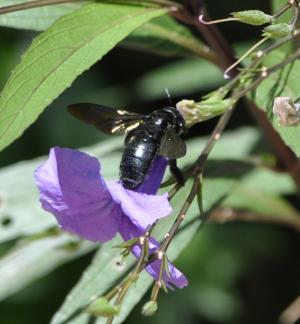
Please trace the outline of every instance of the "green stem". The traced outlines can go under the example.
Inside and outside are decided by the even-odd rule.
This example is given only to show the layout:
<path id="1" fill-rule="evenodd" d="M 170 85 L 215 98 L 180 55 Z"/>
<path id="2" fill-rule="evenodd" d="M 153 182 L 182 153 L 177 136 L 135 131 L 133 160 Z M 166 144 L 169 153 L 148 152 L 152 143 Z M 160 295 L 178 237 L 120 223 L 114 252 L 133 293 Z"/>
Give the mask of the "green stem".
<path id="1" fill-rule="evenodd" d="M 156 303 L 160 289 L 163 283 L 163 279 L 164 267 L 163 261 L 161 261 L 160 269 L 158 278 L 155 282 L 154 286 L 151 293 L 151 301 L 155 301 Z M 165 256 L 163 255 L 162 257 L 164 258 Z"/>
<path id="2" fill-rule="evenodd" d="M 294 14 L 290 22 L 288 23 L 290 24 L 295 28 L 298 18 L 299 14 L 299 4 L 298 0 L 293 0 L 292 3 L 292 5 L 294 9 Z"/>
<path id="3" fill-rule="evenodd" d="M 200 181 L 199 175 L 196 175 L 194 181 L 192 188 L 177 217 L 174 223 L 171 228 L 166 235 L 158 251 L 155 253 L 156 255 L 160 253 L 165 253 L 177 230 L 184 219 L 188 210 L 197 194 L 199 190 L 201 182 Z"/>
<path id="4" fill-rule="evenodd" d="M 300 49 L 298 49 L 298 50 L 281 62 L 275 65 L 270 68 L 266 68 L 261 74 L 261 75 L 257 78 L 248 86 L 241 91 L 236 93 L 232 98 L 234 100 L 238 100 L 248 93 L 249 92 L 253 90 L 264 80 L 271 74 L 279 70 L 288 64 L 300 57 Z"/>
<path id="5" fill-rule="evenodd" d="M 289 9 L 290 9 L 292 5 L 291 4 L 289 0 L 287 3 L 280 8 L 277 12 L 273 14 L 273 18 L 275 18 L 275 19 L 279 17 Z"/>
<path id="6" fill-rule="evenodd" d="M 121 305 L 122 302 L 128 291 L 133 283 L 136 282 L 140 273 L 144 268 L 147 262 L 148 258 L 148 252 L 149 238 L 154 227 L 155 223 L 148 226 L 143 236 L 140 237 L 140 241 L 142 246 L 141 253 L 137 262 L 134 268 L 127 277 L 123 280 L 121 284 L 112 289 L 105 297 L 109 300 L 116 296 L 115 305 Z M 110 324 L 113 322 L 114 316 L 112 316 L 107 319 L 106 324 Z"/>

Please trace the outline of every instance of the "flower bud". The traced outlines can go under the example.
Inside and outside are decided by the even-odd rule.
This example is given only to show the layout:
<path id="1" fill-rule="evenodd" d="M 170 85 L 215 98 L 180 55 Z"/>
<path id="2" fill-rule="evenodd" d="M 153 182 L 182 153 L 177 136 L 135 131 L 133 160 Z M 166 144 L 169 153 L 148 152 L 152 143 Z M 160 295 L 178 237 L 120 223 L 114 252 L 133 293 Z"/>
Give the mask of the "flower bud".
<path id="1" fill-rule="evenodd" d="M 201 122 L 206 120 L 217 116 L 223 113 L 232 106 L 232 101 L 229 99 L 218 99 L 211 98 L 198 102 L 193 101 L 195 100 L 188 100 L 184 99 L 177 103 L 177 108 L 182 115 L 188 127 L 189 127 L 196 123 Z"/>
<path id="2" fill-rule="evenodd" d="M 257 10 L 247 10 L 245 11 L 233 12 L 231 15 L 239 21 L 243 23 L 249 24 L 252 25 L 261 25 L 269 23 L 272 23 L 274 20 L 273 16 L 265 14 L 263 11 Z"/>
<path id="3" fill-rule="evenodd" d="M 100 298 L 96 300 L 87 307 L 86 312 L 87 312 L 95 316 L 102 317 L 107 317 L 114 316 L 118 314 L 120 310 L 120 306 L 112 305 L 109 302 L 106 297 L 100 297 Z"/>
<path id="4" fill-rule="evenodd" d="M 145 316 L 152 316 L 156 313 L 158 309 L 158 305 L 157 302 L 150 300 L 152 301 L 149 301 L 145 304 L 144 305 L 142 309 L 142 315 Z"/>
<path id="5" fill-rule="evenodd" d="M 270 25 L 264 28 L 263 32 L 263 36 L 269 38 L 281 38 L 287 36 L 291 34 L 293 30 L 293 26 L 289 24 L 283 23 L 280 23 L 276 24 Z"/>
<path id="6" fill-rule="evenodd" d="M 297 126 L 300 122 L 300 104 L 295 104 L 291 98 L 289 97 L 278 97 L 274 99 L 273 110 L 273 114 L 278 117 L 279 123 L 279 125 L 284 126 Z"/>

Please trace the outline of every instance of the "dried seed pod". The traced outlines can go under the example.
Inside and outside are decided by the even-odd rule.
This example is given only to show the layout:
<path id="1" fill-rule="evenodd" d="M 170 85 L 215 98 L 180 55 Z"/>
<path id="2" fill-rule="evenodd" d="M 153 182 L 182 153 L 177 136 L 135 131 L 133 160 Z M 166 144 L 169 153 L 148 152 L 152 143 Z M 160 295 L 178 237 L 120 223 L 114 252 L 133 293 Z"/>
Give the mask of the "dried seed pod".
<path id="1" fill-rule="evenodd" d="M 273 108 L 273 114 L 278 117 L 279 123 L 279 125 L 284 126 L 297 126 L 300 122 L 300 104 L 295 104 L 293 100 L 289 97 L 277 97 L 274 99 Z"/>

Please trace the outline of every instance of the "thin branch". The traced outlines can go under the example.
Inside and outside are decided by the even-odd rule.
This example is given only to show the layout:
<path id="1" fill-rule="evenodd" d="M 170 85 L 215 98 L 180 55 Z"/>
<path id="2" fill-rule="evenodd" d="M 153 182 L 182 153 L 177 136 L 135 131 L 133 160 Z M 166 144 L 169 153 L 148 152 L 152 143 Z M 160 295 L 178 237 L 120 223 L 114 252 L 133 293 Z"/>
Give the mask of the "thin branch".
<path id="1" fill-rule="evenodd" d="M 187 10 L 180 10 L 171 14 L 178 19 L 185 23 L 188 23 L 194 25 L 206 40 L 208 44 L 214 51 L 218 57 L 218 66 L 222 68 L 223 72 L 229 66 L 235 62 L 235 56 L 232 48 L 227 41 L 218 30 L 217 26 L 213 25 L 202 25 L 198 18 L 200 14 L 204 14 L 207 17 L 204 1 L 200 0 L 197 0 L 198 6 L 193 12 L 188 13 Z M 300 164 L 297 157 L 294 153 L 284 142 L 275 130 L 264 112 L 259 109 L 254 102 L 253 103 L 248 98 L 245 102 L 251 112 L 263 130 L 267 140 L 278 160 L 285 168 L 286 172 L 290 174 L 296 185 L 300 196 L 300 176 L 294 177 L 295 174 L 300 174 Z M 265 51 L 267 53 L 276 47 L 281 44 L 289 40 L 289 36 L 270 47 L 270 49 Z M 231 71 L 231 75 L 237 77 L 239 73 L 238 67 Z M 298 6 L 299 6 L 298 0 L 296 1 Z M 187 1 L 188 4 L 191 0 Z M 295 35 L 291 35 L 292 38 Z"/>
<path id="2" fill-rule="evenodd" d="M 220 207 L 213 211 L 208 217 L 207 221 L 215 223 L 221 223 L 221 224 L 234 221 L 260 222 L 266 223 L 270 223 L 284 225 L 289 227 L 300 232 L 300 215 L 295 215 L 293 218 L 288 215 L 284 215 L 274 217 L 274 215 L 272 214 L 258 213 L 249 211 L 239 210 L 228 207 Z"/>
<path id="3" fill-rule="evenodd" d="M 7 6 L 0 8 L 0 15 L 1 15 L 13 12 L 18 11 L 29 9 L 46 6 L 60 4 L 65 3 L 69 3 L 77 1 L 75 0 L 34 0 L 36 1 L 32 1 L 24 3 L 23 3 Z"/>
<path id="4" fill-rule="evenodd" d="M 279 17 L 291 7 L 291 3 L 289 2 L 288 2 L 280 8 L 274 15 L 273 13 L 273 18 L 277 18 Z"/>
<path id="5" fill-rule="evenodd" d="M 293 27 L 294 29 L 295 27 L 298 19 L 299 13 L 299 4 L 298 0 L 290 0 L 289 3 L 293 6 L 294 10 L 294 14 L 290 22 L 289 22 Z"/>
<path id="6" fill-rule="evenodd" d="M 18 11 L 36 8 L 46 6 L 60 4 L 64 3 L 81 2 L 93 2 L 89 0 L 33 0 L 33 1 L 7 6 L 0 8 L 0 15 Z M 125 3 L 136 3 L 140 4 L 141 2 L 148 3 L 152 4 L 151 3 L 170 8 L 170 10 L 176 10 L 182 7 L 181 5 L 175 2 L 166 0 L 146 0 L 142 1 L 122 0 L 116 0 L 116 2 Z M 104 0 L 99 0 L 99 2 L 107 2 Z"/>
<path id="7" fill-rule="evenodd" d="M 221 116 L 218 122 L 210 136 L 204 148 L 201 153 L 197 159 L 185 172 L 186 177 L 192 175 L 196 175 L 202 173 L 205 164 L 209 155 L 215 144 L 220 138 L 220 136 L 229 121 L 233 111 L 233 107 L 231 107 Z M 176 183 L 173 188 L 169 191 L 168 195 L 170 200 L 175 196 L 177 192 L 181 189 L 182 185 L 178 183 Z"/>
<path id="8" fill-rule="evenodd" d="M 149 259 L 148 264 L 152 262 L 156 259 L 158 255 L 167 251 L 168 247 L 175 235 L 179 227 L 184 219 L 189 208 L 194 199 L 199 191 L 202 184 L 201 180 L 204 166 L 211 151 L 216 143 L 220 138 L 221 134 L 229 121 L 233 110 L 233 106 L 222 115 L 217 124 L 214 130 L 210 136 L 204 148 L 198 158 L 190 168 L 187 173 L 191 172 L 194 177 L 194 182 L 190 192 L 177 217 L 171 228 L 165 236 L 159 249 L 155 253 L 151 255 Z M 180 188 L 180 184 L 176 184 L 173 189 L 170 193 L 172 198 Z"/>
<path id="9" fill-rule="evenodd" d="M 161 252 L 162 250 L 165 254 L 170 243 L 174 237 L 180 225 L 184 219 L 188 210 L 197 194 L 200 188 L 200 184 L 201 184 L 200 180 L 199 175 L 196 175 L 194 181 L 193 185 L 189 194 L 178 215 L 176 219 L 171 228 L 166 235 L 160 247 L 157 252 L 154 253 L 157 254 Z"/>
<path id="10" fill-rule="evenodd" d="M 184 219 L 187 211 L 200 188 L 200 183 L 199 174 L 202 174 L 204 166 L 211 151 L 215 144 L 219 139 L 231 116 L 232 115 L 233 107 L 232 107 L 223 114 L 211 135 L 210 136 L 208 141 L 202 152 L 198 158 L 194 163 L 189 170 L 194 176 L 194 183 L 189 195 L 175 221 L 168 233 L 166 235 L 160 247 L 155 253 L 156 256 L 161 253 L 165 253 L 170 243 L 174 237 L 180 225 Z M 300 49 L 294 53 L 281 62 L 264 71 L 258 78 L 254 80 L 251 84 L 241 91 L 235 90 L 232 99 L 236 102 L 247 93 L 251 91 L 255 88 L 269 75 L 281 69 L 282 67 L 298 58 L 300 55 Z M 179 189 L 180 187 L 177 183 L 172 192 L 172 198 Z M 151 263 L 156 257 L 152 255 L 149 260 Z"/>
<path id="11" fill-rule="evenodd" d="M 194 163 L 192 167 L 193 171 L 193 173 L 199 173 L 203 171 L 204 166 L 211 151 L 216 143 L 220 138 L 221 134 L 226 126 L 233 112 L 233 107 L 231 107 L 221 116 L 218 123 L 210 136 L 208 141 L 202 152 L 198 158 Z"/>

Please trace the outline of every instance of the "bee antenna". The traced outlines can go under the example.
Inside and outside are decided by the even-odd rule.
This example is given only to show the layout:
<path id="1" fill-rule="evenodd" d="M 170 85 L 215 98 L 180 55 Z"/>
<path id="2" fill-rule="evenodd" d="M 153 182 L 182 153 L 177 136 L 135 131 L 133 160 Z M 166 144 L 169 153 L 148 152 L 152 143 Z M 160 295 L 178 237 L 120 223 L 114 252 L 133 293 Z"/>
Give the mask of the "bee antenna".
<path id="1" fill-rule="evenodd" d="M 173 104 L 170 93 L 167 87 L 165 88 L 165 92 L 168 98 L 171 105 L 173 106 Z"/>

